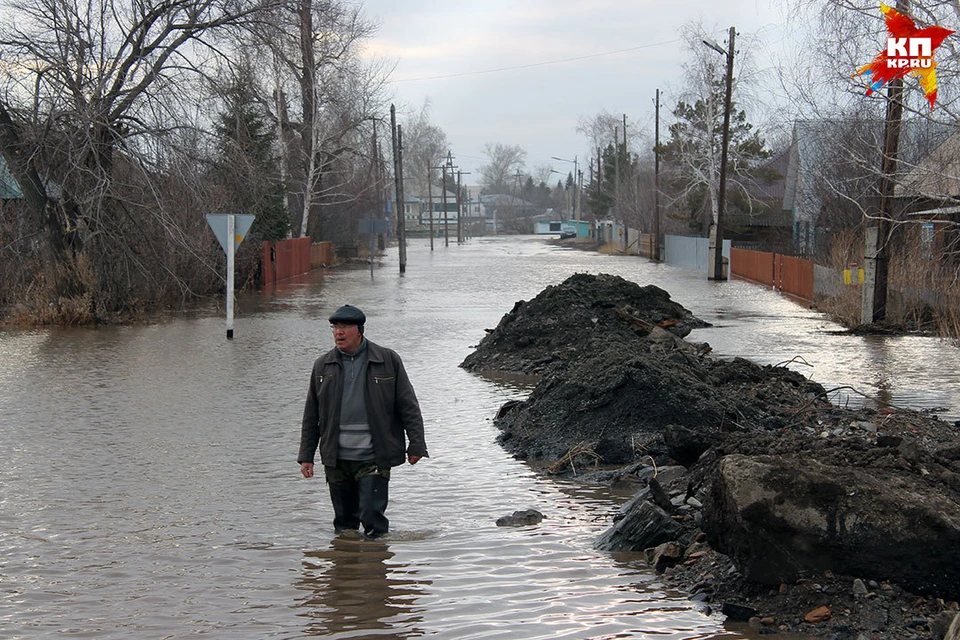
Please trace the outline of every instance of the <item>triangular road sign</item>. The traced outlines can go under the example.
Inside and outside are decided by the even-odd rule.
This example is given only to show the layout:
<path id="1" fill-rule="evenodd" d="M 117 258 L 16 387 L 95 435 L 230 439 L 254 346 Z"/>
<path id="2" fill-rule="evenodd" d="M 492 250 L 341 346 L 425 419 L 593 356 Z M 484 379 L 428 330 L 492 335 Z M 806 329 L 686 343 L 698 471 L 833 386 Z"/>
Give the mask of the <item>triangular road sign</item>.
<path id="1" fill-rule="evenodd" d="M 235 219 L 234 225 L 235 225 L 234 249 L 237 249 L 252 225 L 256 215 L 248 214 L 206 214 L 206 218 L 210 227 L 214 233 L 225 253 L 227 252 L 228 215 L 233 215 Z"/>

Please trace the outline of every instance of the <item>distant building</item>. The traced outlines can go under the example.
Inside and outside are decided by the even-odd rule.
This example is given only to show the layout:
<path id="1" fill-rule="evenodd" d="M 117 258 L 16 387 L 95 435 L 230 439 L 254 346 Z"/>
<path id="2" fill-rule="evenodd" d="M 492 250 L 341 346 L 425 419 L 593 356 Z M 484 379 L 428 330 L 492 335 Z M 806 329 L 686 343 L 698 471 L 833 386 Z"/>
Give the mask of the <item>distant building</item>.
<path id="1" fill-rule="evenodd" d="M 546 221 L 539 221 L 535 223 L 533 232 L 538 235 L 560 235 L 566 232 L 576 234 L 578 229 L 573 222 L 568 222 L 560 220 L 550 220 Z"/>
<path id="2" fill-rule="evenodd" d="M 543 213 L 533 204 L 520 198 L 507 194 L 480 195 L 478 206 L 481 218 L 484 222 L 487 229 L 497 233 L 503 232 L 520 233 L 531 233 L 532 226 Z"/>
<path id="3" fill-rule="evenodd" d="M 786 179 L 791 152 L 789 147 L 775 155 L 755 170 L 752 175 L 741 181 L 745 194 L 733 193 L 733 201 L 728 203 L 724 219 L 724 237 L 731 240 L 733 247 L 789 254 L 793 253 L 793 222 L 790 214 L 783 209 Z"/>

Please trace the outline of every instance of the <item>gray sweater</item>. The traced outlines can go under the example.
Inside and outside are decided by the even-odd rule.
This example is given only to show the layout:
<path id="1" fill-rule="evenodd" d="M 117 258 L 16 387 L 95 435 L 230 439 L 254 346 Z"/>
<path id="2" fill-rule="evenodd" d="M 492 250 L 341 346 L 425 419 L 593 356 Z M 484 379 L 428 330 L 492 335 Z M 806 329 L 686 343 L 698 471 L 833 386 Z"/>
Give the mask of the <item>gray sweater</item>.
<path id="1" fill-rule="evenodd" d="M 372 461 L 375 457 L 371 434 L 368 422 L 365 400 L 365 386 L 368 358 L 367 341 L 363 339 L 357 351 L 352 355 L 340 352 L 344 370 L 344 378 L 340 419 L 340 430 L 338 438 L 338 458 L 355 461 Z"/>

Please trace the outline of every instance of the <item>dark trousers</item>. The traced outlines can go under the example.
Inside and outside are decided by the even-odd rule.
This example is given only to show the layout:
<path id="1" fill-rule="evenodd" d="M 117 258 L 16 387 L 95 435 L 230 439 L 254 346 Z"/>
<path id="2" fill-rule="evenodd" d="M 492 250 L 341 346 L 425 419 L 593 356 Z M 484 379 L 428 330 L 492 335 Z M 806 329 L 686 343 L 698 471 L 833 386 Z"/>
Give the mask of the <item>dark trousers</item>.
<path id="1" fill-rule="evenodd" d="M 334 527 L 337 532 L 349 529 L 357 530 L 362 524 L 366 537 L 377 537 L 388 532 L 390 523 L 384 513 L 388 503 L 389 470 L 379 470 L 374 462 L 338 460 L 336 467 L 325 466 L 324 469 L 334 511 Z"/>

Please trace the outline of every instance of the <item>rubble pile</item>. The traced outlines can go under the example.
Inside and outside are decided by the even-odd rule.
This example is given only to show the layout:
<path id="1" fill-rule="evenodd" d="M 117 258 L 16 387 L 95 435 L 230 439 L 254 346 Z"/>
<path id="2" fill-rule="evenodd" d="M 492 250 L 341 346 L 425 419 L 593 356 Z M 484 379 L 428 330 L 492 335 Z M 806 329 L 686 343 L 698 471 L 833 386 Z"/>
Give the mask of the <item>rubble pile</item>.
<path id="1" fill-rule="evenodd" d="M 496 418 L 502 445 L 519 458 L 542 464 L 547 472 L 575 474 L 585 482 L 606 482 L 635 491 L 596 544 L 601 550 L 641 552 L 653 567 L 685 588 L 708 610 L 746 621 L 766 632 L 790 631 L 837 639 L 943 638 L 960 596 L 960 429 L 929 414 L 902 410 L 848 409 L 830 405 L 823 387 L 786 368 L 757 365 L 744 359 L 722 360 L 709 356 L 709 346 L 683 341 L 693 327 L 706 326 L 657 287 L 642 287 L 613 276 L 579 274 L 514 307 L 461 365 L 471 370 L 539 373 L 540 381 L 527 400 L 504 404 Z"/>

